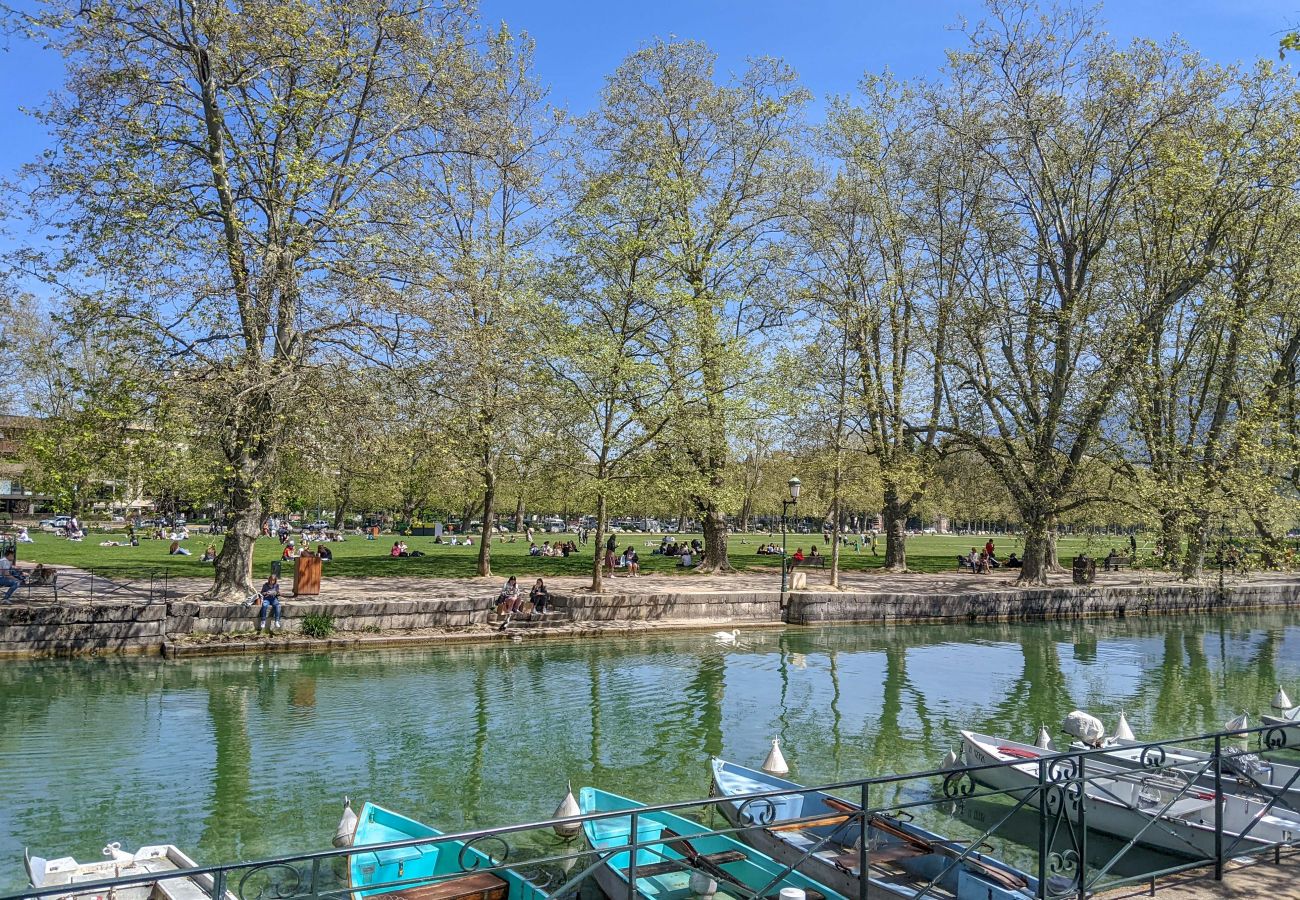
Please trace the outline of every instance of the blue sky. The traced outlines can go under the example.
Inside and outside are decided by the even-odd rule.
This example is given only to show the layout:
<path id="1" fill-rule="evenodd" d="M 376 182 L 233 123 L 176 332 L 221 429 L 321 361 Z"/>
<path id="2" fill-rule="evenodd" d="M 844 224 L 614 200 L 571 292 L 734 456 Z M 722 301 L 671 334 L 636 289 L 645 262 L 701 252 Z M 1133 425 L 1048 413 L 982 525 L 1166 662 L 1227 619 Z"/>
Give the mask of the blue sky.
<path id="1" fill-rule="evenodd" d="M 605 77 L 628 54 L 649 38 L 672 35 L 702 40 L 719 52 L 722 71 L 738 71 L 750 55 L 778 55 L 791 63 L 816 97 L 852 91 L 861 73 L 887 67 L 902 76 L 933 75 L 942 64 L 944 50 L 961 40 L 951 29 L 960 16 L 979 19 L 983 5 L 977 0 L 915 0 L 894 3 L 877 0 L 676 0 L 632 2 L 616 0 L 481 0 L 482 17 L 489 23 L 505 20 L 515 29 L 529 31 L 537 41 L 537 66 L 540 76 L 553 87 L 553 100 L 579 113 L 593 107 Z M 1123 41 L 1136 36 L 1163 38 L 1177 31 L 1212 60 L 1228 61 L 1276 55 L 1278 33 L 1300 19 L 1300 0 L 1126 0 L 1115 0 L 1103 8 L 1112 32 Z M 40 153 L 46 136 L 19 108 L 36 105 L 61 82 L 61 59 L 54 53 L 18 39 L 9 39 L 0 53 L 0 172 L 5 173 Z"/>

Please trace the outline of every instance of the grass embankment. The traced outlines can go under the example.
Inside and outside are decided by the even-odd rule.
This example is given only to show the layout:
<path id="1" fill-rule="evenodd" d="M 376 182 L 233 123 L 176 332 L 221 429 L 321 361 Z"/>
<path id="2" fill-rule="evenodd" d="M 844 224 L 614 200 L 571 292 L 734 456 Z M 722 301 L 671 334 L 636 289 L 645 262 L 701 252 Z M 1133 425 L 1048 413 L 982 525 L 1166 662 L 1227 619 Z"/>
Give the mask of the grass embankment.
<path id="1" fill-rule="evenodd" d="M 51 534 L 32 533 L 36 543 L 19 546 L 20 566 L 37 562 L 73 566 L 111 577 L 136 578 L 165 573 L 172 577 L 207 577 L 212 567 L 199 560 L 208 542 L 220 547 L 221 537 L 195 533 L 185 544 L 193 556 L 168 556 L 169 540 L 143 540 L 139 546 L 100 547 L 100 541 L 123 539 L 121 533 L 93 533 L 78 543 Z M 417 558 L 391 558 L 389 554 L 395 535 L 381 535 L 377 542 L 351 535 L 343 542 L 329 545 L 335 556 L 325 571 L 333 577 L 474 577 L 478 548 L 434 543 L 433 537 L 405 537 L 410 548 L 427 554 Z M 493 575 L 546 576 L 589 574 L 592 545 L 567 558 L 528 557 L 528 543 L 523 537 L 492 544 Z M 985 536 L 917 535 L 908 539 L 908 567 L 919 572 L 946 572 L 955 570 L 955 557 L 975 546 L 983 547 Z M 779 557 L 757 555 L 756 549 L 770 540 L 779 547 L 780 535 L 749 534 L 732 536 L 729 547 L 732 565 L 747 571 L 777 570 Z M 650 552 L 659 545 L 659 535 L 619 534 L 619 548 L 636 547 L 643 573 L 690 575 L 673 560 Z M 1113 547 L 1127 556 L 1127 538 L 1061 538 L 1057 552 L 1064 561 L 1084 550 L 1101 557 Z M 880 568 L 884 561 L 884 538 L 878 540 L 878 555 L 873 555 L 869 545 L 855 548 L 851 542 L 841 553 L 841 569 L 847 572 Z M 275 539 L 260 539 L 255 547 L 255 571 L 260 578 L 281 555 L 281 545 Z M 800 546 L 806 554 L 814 542 L 821 552 L 830 552 L 820 535 L 789 535 L 786 545 L 791 553 Z M 1011 551 L 1023 553 L 1023 539 L 994 536 L 998 557 L 1003 558 Z M 539 535 L 537 540 L 569 539 L 569 535 Z"/>

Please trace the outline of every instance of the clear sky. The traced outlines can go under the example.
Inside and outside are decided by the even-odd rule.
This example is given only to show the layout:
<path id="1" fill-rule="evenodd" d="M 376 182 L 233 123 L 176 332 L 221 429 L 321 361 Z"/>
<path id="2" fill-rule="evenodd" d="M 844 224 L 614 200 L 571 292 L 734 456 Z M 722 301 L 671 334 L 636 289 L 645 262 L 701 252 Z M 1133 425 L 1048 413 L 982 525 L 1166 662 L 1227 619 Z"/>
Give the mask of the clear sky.
<path id="1" fill-rule="evenodd" d="M 625 56 L 649 38 L 672 35 L 705 41 L 720 54 L 722 71 L 739 71 L 749 55 L 777 55 L 793 65 L 815 96 L 851 92 L 862 72 L 887 68 L 904 77 L 936 74 L 946 48 L 960 43 L 950 27 L 962 16 L 978 20 L 983 7 L 979 0 L 649 0 L 480 0 L 483 18 L 490 23 L 502 20 L 536 38 L 538 74 L 553 87 L 553 100 L 579 113 L 593 106 L 605 78 Z M 1300 19 L 1300 0 L 1113 0 L 1103 8 L 1111 30 L 1122 41 L 1137 36 L 1162 39 L 1177 31 L 1213 61 L 1232 61 L 1276 54 L 1279 33 Z M 39 126 L 17 110 L 37 103 L 60 83 L 61 59 L 51 52 L 14 37 L 0 51 L 0 174 L 39 154 L 46 140 Z"/>

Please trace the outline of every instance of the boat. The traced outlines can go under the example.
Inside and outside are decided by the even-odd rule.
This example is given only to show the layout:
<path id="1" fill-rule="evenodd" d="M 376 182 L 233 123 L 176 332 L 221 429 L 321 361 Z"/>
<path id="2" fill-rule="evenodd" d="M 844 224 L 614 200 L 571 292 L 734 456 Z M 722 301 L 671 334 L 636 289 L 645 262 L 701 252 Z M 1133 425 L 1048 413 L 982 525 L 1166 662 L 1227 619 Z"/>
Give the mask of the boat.
<path id="1" fill-rule="evenodd" d="M 1255 754 L 1225 748 L 1222 757 L 1221 785 L 1228 788 L 1228 793 L 1256 793 L 1263 796 L 1276 798 L 1275 808 L 1295 813 L 1300 812 L 1300 767 L 1265 760 Z M 1213 753 L 1184 747 L 1162 745 L 1152 748 L 1134 741 L 1111 739 L 1105 745 L 1104 761 L 1128 770 L 1149 770 L 1147 760 L 1153 761 L 1160 768 L 1175 772 L 1202 788 L 1214 790 Z M 1071 750 L 1082 751 L 1094 749 L 1073 741 Z M 1094 759 L 1102 757 L 1090 757 L 1089 766 Z"/>
<path id="2" fill-rule="evenodd" d="M 785 866 L 731 836 L 714 834 L 701 824 L 662 810 L 640 814 L 637 821 L 636 896 L 645 900 L 684 900 L 696 897 L 713 897 L 717 900 L 750 900 L 757 896 L 775 898 L 783 888 L 801 889 L 807 900 L 848 900 L 844 895 L 796 871 L 788 871 Z M 582 823 L 588 845 L 603 856 L 603 864 L 595 868 L 596 882 L 609 898 L 623 898 L 629 896 L 629 851 L 631 816 L 615 816 Z M 645 809 L 643 803 L 586 786 L 579 791 L 579 804 L 583 814 L 604 813 Z"/>
<path id="3" fill-rule="evenodd" d="M 24 861 L 31 886 L 38 889 L 68 885 L 70 890 L 59 898 L 78 898 L 82 900 L 102 900 L 105 891 L 78 892 L 75 885 L 114 879 L 157 874 L 158 878 L 116 888 L 109 892 L 116 900 L 211 900 L 213 893 L 213 880 L 211 875 L 168 877 L 168 873 L 198 868 L 197 863 L 173 844 L 143 846 L 133 854 L 122 850 L 118 842 L 107 844 L 102 851 L 105 858 L 94 862 L 80 863 L 70 856 L 51 859 L 30 856 L 24 851 Z M 236 900 L 227 890 L 224 896 L 228 900 Z"/>
<path id="4" fill-rule="evenodd" d="M 782 864 L 797 866 L 800 872 L 848 897 L 860 896 L 859 840 L 862 829 L 854 818 L 860 806 L 769 774 L 714 758 L 711 762 L 713 795 L 724 800 L 716 805 L 734 827 L 762 824 L 739 832 L 739 838 Z M 896 818 L 874 814 L 868 825 L 869 895 L 912 897 L 937 879 L 926 895 L 957 900 L 1023 900 L 1037 896 L 1037 879 L 984 854 L 972 851 L 962 860 L 966 847 Z M 792 791 L 784 796 L 748 801 L 734 798 L 775 791 Z"/>
<path id="5" fill-rule="evenodd" d="M 355 851 L 348 855 L 347 874 L 352 900 L 367 898 L 387 898 L 391 900 L 545 900 L 545 893 L 521 874 L 507 868 L 498 868 L 494 871 L 475 871 L 498 866 L 487 854 L 462 841 L 446 841 L 388 849 L 366 850 L 365 846 L 424 838 L 438 838 L 444 834 L 432 827 L 367 801 L 356 818 L 350 842 Z M 336 843 L 348 844 L 345 835 L 336 835 Z M 349 820 L 350 807 L 346 807 L 344 822 Z"/>
<path id="6" fill-rule="evenodd" d="M 1088 827 L 1168 853 L 1196 859 L 1215 858 L 1216 795 L 1168 772 L 1144 772 L 1125 769 L 1092 755 L 1085 762 Z M 967 731 L 961 732 L 964 763 L 969 766 L 998 766 L 969 772 L 972 779 L 984 786 L 1028 799 L 1029 804 L 1038 806 L 1039 758 L 1056 759 L 1056 771 L 1072 771 L 1081 757 Z M 1270 811 L 1265 801 L 1238 794 L 1222 793 L 1224 849 L 1230 853 L 1300 841 L 1300 819 L 1285 818 Z"/>

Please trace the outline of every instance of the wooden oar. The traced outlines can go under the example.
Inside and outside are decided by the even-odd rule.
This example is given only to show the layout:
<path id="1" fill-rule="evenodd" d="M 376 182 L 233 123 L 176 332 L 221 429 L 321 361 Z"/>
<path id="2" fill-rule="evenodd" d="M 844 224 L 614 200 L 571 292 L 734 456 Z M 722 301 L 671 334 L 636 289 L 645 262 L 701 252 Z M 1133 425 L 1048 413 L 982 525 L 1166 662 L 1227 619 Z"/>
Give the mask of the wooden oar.
<path id="1" fill-rule="evenodd" d="M 878 816 L 872 816 L 869 821 L 869 827 L 897 838 L 902 841 L 927 853 L 938 854 L 956 858 L 961 857 L 961 852 L 949 845 L 934 843 L 909 832 Z M 1027 882 L 1011 873 L 987 863 L 973 855 L 967 855 L 962 861 L 991 880 L 1011 890 L 1017 890 L 1027 887 Z M 823 800 L 828 807 L 846 813 L 859 813 L 859 806 L 826 795 Z M 865 833 L 861 838 L 865 840 Z"/>
<path id="2" fill-rule="evenodd" d="M 776 832 L 797 831 L 815 827 L 819 827 L 843 824 L 853 817 L 846 815 L 840 815 L 790 823 L 767 826 L 767 831 Z"/>
<path id="3" fill-rule="evenodd" d="M 700 854 L 687 838 L 664 827 L 660 835 L 666 845 L 685 858 L 688 863 L 715 878 L 741 888 L 749 895 L 755 895 L 754 889 L 722 868 L 706 855 Z M 804 888 L 807 900 L 825 900 L 825 895 L 811 888 Z"/>

